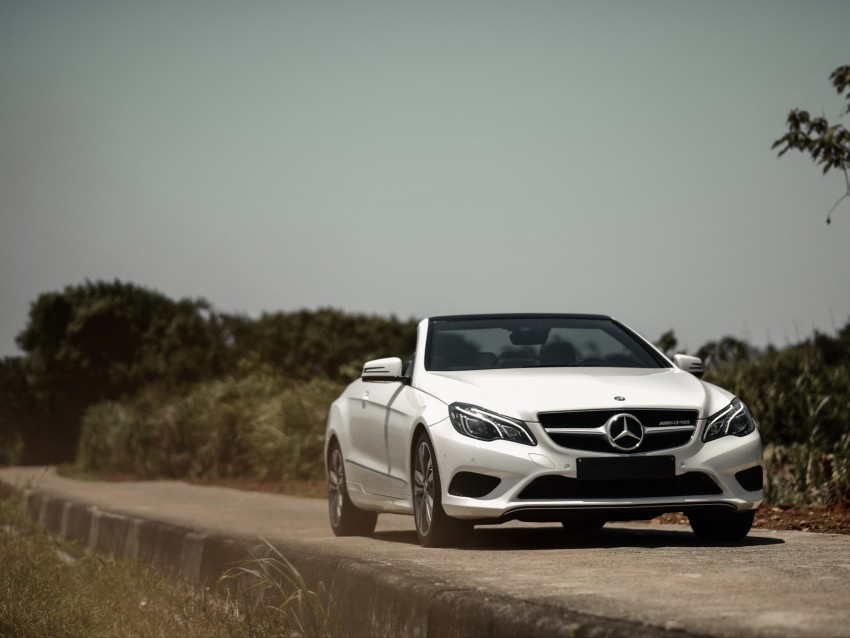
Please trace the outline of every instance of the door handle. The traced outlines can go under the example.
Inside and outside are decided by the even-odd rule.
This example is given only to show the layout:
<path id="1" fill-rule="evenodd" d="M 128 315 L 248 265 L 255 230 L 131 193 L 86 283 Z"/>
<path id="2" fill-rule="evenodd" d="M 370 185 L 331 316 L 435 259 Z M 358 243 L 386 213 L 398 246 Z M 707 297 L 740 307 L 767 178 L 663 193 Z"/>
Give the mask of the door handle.
<path id="1" fill-rule="evenodd" d="M 363 408 L 365 408 L 368 402 L 369 397 L 369 393 L 367 390 L 361 397 L 361 404 Z"/>

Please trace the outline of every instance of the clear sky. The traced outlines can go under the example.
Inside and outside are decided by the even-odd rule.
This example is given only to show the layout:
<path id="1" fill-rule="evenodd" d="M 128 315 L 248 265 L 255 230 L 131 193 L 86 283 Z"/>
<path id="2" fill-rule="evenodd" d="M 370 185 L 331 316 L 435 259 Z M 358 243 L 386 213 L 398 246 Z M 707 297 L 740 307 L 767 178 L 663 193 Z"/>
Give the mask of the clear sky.
<path id="1" fill-rule="evenodd" d="M 800 153 L 778 159 L 770 144 L 783 133 L 788 109 L 802 106 L 836 120 L 844 104 L 827 80 L 834 67 L 850 63 L 850 1 L 381 2 L 0 0 L 0 355 L 16 354 L 15 340 L 37 295 L 87 280 L 121 279 L 178 297 L 206 297 L 219 311 L 249 314 L 325 307 L 405 318 L 464 312 L 564 311 L 610 313 L 653 339 L 671 327 L 688 350 L 725 335 L 781 346 L 850 320 L 850 200 L 825 224 L 826 213 L 844 190 L 844 176 L 821 172 Z"/>

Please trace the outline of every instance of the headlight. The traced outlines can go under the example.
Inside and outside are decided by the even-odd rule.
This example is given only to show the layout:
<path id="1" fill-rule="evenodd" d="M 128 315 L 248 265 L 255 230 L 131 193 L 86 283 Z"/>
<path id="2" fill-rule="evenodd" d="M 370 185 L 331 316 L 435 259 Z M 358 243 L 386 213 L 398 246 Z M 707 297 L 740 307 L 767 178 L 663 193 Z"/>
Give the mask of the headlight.
<path id="1" fill-rule="evenodd" d="M 706 442 L 728 435 L 743 436 L 750 434 L 755 430 L 756 424 L 748 409 L 740 399 L 736 398 L 722 410 L 708 418 L 707 426 L 702 438 Z"/>
<path id="2" fill-rule="evenodd" d="M 480 440 L 489 441 L 501 439 L 532 446 L 536 445 L 536 440 L 521 421 L 497 414 L 473 405 L 462 403 L 454 403 L 449 406 L 449 415 L 454 428 L 461 434 Z"/>

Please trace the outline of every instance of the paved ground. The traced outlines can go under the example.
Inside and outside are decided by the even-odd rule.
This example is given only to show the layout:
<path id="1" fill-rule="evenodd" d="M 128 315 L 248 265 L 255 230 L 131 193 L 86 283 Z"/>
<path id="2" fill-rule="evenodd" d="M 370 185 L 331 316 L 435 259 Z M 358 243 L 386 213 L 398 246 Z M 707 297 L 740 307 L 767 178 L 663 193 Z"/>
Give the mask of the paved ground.
<path id="1" fill-rule="evenodd" d="M 357 558 L 455 590 L 475 590 L 614 619 L 637 621 L 654 626 L 718 636 L 850 636 L 850 536 L 786 531 L 753 531 L 746 541 L 730 548 L 704 545 L 681 526 L 637 524 L 610 524 L 591 538 L 577 539 L 564 535 L 559 526 L 519 524 L 476 529 L 472 545 L 462 549 L 422 549 L 417 543 L 410 518 L 382 515 L 374 538 L 334 538 L 326 521 L 326 504 L 321 500 L 189 485 L 170 481 L 121 483 L 82 482 L 64 479 L 40 468 L 0 468 L 0 480 L 22 487 L 28 485 L 53 494 L 115 512 L 189 526 L 208 532 L 247 538 L 261 536 L 282 545 L 327 556 Z"/>

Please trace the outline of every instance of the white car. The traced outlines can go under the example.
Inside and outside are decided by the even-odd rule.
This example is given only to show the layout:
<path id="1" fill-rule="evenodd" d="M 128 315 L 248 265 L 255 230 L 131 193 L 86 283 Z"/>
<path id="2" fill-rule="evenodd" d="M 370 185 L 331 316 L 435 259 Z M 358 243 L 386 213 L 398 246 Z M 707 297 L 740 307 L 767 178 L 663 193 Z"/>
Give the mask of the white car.
<path id="1" fill-rule="evenodd" d="M 374 531 L 378 513 L 412 514 L 420 542 L 427 547 L 461 544 L 475 524 L 494 524 L 510 520 L 562 522 L 566 529 L 593 530 L 609 521 L 649 519 L 666 512 L 684 512 L 697 536 L 710 541 L 732 541 L 746 537 L 763 494 L 762 446 L 756 424 L 745 405 L 729 392 L 702 380 L 702 363 L 698 358 L 675 354 L 672 361 L 642 337 L 609 316 L 568 314 L 508 314 L 431 317 L 419 323 L 416 352 L 405 362 L 395 356 L 365 363 L 361 378 L 351 383 L 331 406 L 327 424 L 325 448 L 331 526 L 336 535 L 367 535 Z"/>

